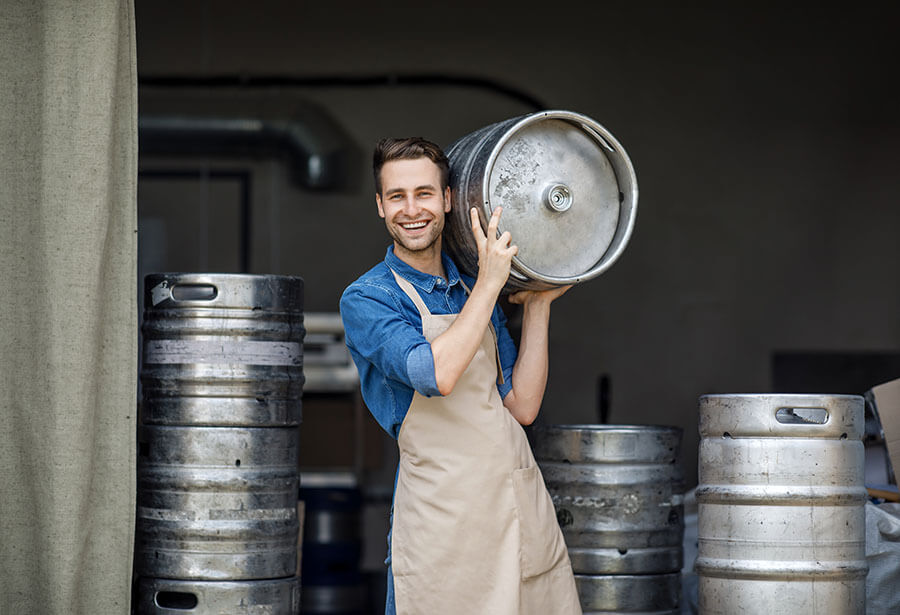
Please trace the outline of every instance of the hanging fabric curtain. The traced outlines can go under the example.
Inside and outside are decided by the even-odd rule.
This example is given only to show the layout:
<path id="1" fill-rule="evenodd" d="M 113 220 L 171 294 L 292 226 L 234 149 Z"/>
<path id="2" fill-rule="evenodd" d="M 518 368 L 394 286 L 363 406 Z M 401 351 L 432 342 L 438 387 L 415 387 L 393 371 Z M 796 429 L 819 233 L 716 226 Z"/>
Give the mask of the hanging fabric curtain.
<path id="1" fill-rule="evenodd" d="M 0 615 L 112 615 L 129 613 L 134 521 L 137 333 L 136 240 L 137 115 L 134 17 L 133 0 L 3 0 L 0 4 Z"/>

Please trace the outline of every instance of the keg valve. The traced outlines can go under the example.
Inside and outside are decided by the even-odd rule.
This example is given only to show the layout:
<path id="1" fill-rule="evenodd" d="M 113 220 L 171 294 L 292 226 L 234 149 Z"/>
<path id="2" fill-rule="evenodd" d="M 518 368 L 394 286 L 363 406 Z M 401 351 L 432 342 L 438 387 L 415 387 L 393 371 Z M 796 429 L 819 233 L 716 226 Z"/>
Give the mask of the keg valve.
<path id="1" fill-rule="evenodd" d="M 563 212 L 567 210 L 571 207 L 573 200 L 573 196 L 571 190 L 565 185 L 560 183 L 549 186 L 545 192 L 545 203 L 552 211 Z"/>

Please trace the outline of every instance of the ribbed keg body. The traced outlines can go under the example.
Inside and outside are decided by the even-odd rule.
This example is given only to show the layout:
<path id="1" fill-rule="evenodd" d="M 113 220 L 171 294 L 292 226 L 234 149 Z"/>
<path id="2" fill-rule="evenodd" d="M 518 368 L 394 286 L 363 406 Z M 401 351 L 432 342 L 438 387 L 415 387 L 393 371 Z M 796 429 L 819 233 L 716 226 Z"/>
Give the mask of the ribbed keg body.
<path id="1" fill-rule="evenodd" d="M 513 259 L 505 292 L 526 289 L 544 289 L 588 280 L 605 271 L 620 256 L 631 235 L 637 207 L 637 182 L 632 165 L 624 149 L 604 127 L 585 115 L 561 110 L 550 110 L 509 119 L 480 129 L 462 137 L 447 148 L 453 207 L 445 222 L 444 245 L 462 271 L 473 276 L 477 273 L 478 253 L 471 230 L 469 208 L 477 208 L 485 229 L 494 208 L 503 207 L 499 230 L 510 232 L 519 252 Z"/>
<path id="2" fill-rule="evenodd" d="M 698 502 L 698 557 L 694 565 L 699 577 L 699 603 L 701 612 L 710 614 L 753 613 L 769 615 L 807 613 L 829 615 L 865 613 L 865 526 L 864 449 L 861 439 L 864 426 L 862 397 L 839 395 L 817 395 L 733 394 L 700 397 L 700 436 Z"/>
<path id="3" fill-rule="evenodd" d="M 682 567 L 684 522 L 683 515 L 683 476 L 680 464 L 681 429 L 667 426 L 613 425 L 558 425 L 529 428 L 529 440 L 554 503 L 570 557 L 585 612 L 646 613 L 668 613 L 677 610 L 680 597 L 680 584 L 672 581 Z"/>
<path id="4" fill-rule="evenodd" d="M 575 579 L 583 615 L 618 615 L 623 614 L 646 615 L 680 615 L 681 575 L 677 573 L 633 575 L 575 575 Z"/>
<path id="5" fill-rule="evenodd" d="M 252 581 L 199 581 L 145 578 L 139 580 L 135 607 L 137 615 L 178 615 L 186 613 L 193 615 L 295 615 L 300 612 L 300 591 L 299 580 L 295 577 L 289 578 Z"/>
<path id="6" fill-rule="evenodd" d="M 301 278 L 261 275 L 171 273 L 148 275 L 145 280 L 141 422 L 139 433 L 135 570 L 148 584 L 157 580 L 208 581 L 202 588 L 210 602 L 219 587 L 228 601 L 233 587 L 211 583 L 272 579 L 296 576 L 299 527 L 297 515 L 299 424 L 301 418 L 303 318 Z"/>
<path id="7" fill-rule="evenodd" d="M 141 427 L 139 442 L 137 533 L 137 570 L 143 576 L 176 579 L 225 580 L 263 579 L 290 576 L 296 572 L 298 531 L 297 506 L 297 477 L 298 433 L 296 428 L 222 428 L 145 425 Z"/>
<path id="8" fill-rule="evenodd" d="M 301 420 L 303 315 L 303 286 L 301 278 L 267 275 L 170 273 L 148 275 L 146 280 L 141 381 L 142 387 L 142 423 L 149 424 L 226 426 L 278 426 L 297 425 Z"/>

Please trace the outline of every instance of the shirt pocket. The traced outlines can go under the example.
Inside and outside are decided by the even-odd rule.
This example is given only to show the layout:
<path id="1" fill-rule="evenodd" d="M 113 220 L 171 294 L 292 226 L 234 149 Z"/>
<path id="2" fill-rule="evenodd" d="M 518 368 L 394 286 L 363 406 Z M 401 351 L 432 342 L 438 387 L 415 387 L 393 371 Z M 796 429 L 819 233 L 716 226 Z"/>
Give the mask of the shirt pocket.
<path id="1" fill-rule="evenodd" d="M 566 559 L 566 547 L 556 517 L 555 509 L 547 491 L 537 465 L 526 468 L 514 470 L 512 474 L 512 482 L 519 525 L 520 541 L 519 555 L 522 581 L 544 573 L 556 567 Z"/>

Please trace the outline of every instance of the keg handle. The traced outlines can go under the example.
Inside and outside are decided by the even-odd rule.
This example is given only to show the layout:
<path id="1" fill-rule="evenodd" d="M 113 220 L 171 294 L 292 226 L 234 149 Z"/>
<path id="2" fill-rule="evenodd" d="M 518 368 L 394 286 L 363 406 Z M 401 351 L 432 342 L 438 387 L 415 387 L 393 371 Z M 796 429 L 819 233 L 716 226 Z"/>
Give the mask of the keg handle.
<path id="1" fill-rule="evenodd" d="M 784 424 L 791 424 L 812 425 L 814 424 L 823 425 L 827 423 L 829 419 L 829 413 L 827 409 L 820 407 L 779 407 L 775 413 L 775 417 L 778 422 Z"/>
<path id="2" fill-rule="evenodd" d="M 167 609 L 184 610 L 193 610 L 199 603 L 197 595 L 193 593 L 168 591 L 160 591 L 155 594 L 154 599 L 156 606 Z"/>
<path id="3" fill-rule="evenodd" d="M 169 280 L 164 280 L 150 290 L 152 306 L 154 306 L 166 300 L 178 302 L 187 301 L 211 301 L 215 300 L 218 294 L 218 289 L 214 284 L 208 283 L 178 283 L 170 285 Z"/>

